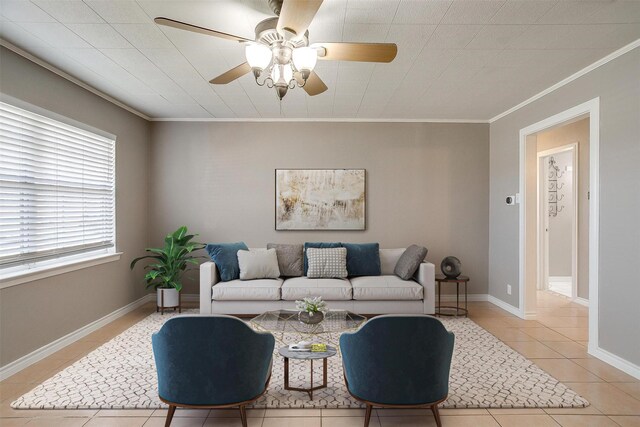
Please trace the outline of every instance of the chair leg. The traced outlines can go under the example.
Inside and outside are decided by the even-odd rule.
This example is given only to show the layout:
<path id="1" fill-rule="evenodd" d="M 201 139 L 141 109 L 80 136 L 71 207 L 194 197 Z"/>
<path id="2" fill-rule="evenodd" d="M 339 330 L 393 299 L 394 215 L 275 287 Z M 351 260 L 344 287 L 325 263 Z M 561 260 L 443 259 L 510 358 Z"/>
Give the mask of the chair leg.
<path id="1" fill-rule="evenodd" d="M 247 427 L 247 418 L 245 405 L 241 405 L 239 408 L 240 410 L 241 422 L 243 427 Z"/>
<path id="2" fill-rule="evenodd" d="M 165 423 L 165 427 L 169 427 L 172 421 L 172 419 L 176 410 L 176 406 L 174 405 L 170 405 L 168 411 Z"/>
<path id="3" fill-rule="evenodd" d="M 367 404 L 366 406 L 365 419 L 364 423 L 364 427 L 369 427 L 370 419 L 371 418 L 372 406 L 371 404 Z"/>
<path id="4" fill-rule="evenodd" d="M 436 425 L 437 427 L 441 427 L 442 426 L 438 408 L 437 404 L 433 404 L 435 405 L 431 405 L 431 409 L 433 413 L 436 423 Z"/>

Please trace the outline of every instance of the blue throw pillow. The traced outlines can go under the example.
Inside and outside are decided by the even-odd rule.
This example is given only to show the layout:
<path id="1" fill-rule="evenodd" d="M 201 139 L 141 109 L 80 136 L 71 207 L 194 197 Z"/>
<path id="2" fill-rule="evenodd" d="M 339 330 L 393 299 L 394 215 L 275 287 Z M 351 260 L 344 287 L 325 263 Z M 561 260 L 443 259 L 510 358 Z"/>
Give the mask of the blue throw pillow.
<path id="1" fill-rule="evenodd" d="M 343 246 L 340 242 L 305 242 L 304 247 L 304 257 L 303 261 L 304 267 L 304 274 L 306 277 L 308 269 L 307 248 L 338 248 Z"/>
<path id="2" fill-rule="evenodd" d="M 354 244 L 348 243 L 342 243 L 342 246 L 347 249 L 347 256 L 346 261 L 347 265 L 347 269 L 349 276 L 377 276 L 381 275 L 381 271 L 379 251 L 379 244 L 377 243 Z"/>
<path id="3" fill-rule="evenodd" d="M 240 270 L 238 262 L 237 253 L 240 250 L 248 250 L 248 248 L 244 242 L 238 242 L 234 243 L 207 244 L 205 248 L 211 259 L 215 263 L 219 273 L 221 281 L 229 281 L 239 279 Z"/>

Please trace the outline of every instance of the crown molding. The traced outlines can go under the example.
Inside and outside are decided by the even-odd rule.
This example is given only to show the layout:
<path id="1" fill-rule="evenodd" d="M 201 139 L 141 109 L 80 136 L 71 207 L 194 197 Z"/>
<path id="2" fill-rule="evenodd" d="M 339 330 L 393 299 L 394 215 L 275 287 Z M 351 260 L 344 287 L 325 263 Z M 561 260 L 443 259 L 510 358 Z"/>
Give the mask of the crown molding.
<path id="1" fill-rule="evenodd" d="M 376 123 L 456 123 L 479 124 L 488 124 L 489 120 L 455 119 L 414 119 L 364 118 L 153 118 L 149 121 L 156 122 L 244 122 L 242 123 L 253 122 L 261 123 L 268 122 L 332 122 L 357 123 L 367 123 L 371 122 Z"/>
<path id="2" fill-rule="evenodd" d="M 48 70 L 69 81 L 119 107 L 148 121 L 151 121 L 150 117 L 126 104 L 89 85 L 65 72 L 43 60 L 42 60 L 20 48 L 7 41 L 0 37 L 0 45 L 32 62 Z"/>
<path id="3" fill-rule="evenodd" d="M 639 47 L 640 45 L 640 39 L 638 39 L 604 57 L 566 78 L 544 90 L 526 100 L 488 120 L 488 123 L 492 123 L 524 107 L 529 104 L 562 87 L 598 68 L 619 57 Z"/>

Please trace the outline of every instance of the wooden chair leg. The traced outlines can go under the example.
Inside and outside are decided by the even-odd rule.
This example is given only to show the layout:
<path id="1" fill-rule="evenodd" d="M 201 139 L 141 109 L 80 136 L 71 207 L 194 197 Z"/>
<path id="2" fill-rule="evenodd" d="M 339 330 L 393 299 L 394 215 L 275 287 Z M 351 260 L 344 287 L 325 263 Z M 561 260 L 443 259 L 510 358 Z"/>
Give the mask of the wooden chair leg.
<path id="1" fill-rule="evenodd" d="M 241 422 L 243 427 L 247 427 L 247 417 L 245 405 L 242 405 L 239 407 L 240 409 Z"/>
<path id="2" fill-rule="evenodd" d="M 172 421 L 172 419 L 176 410 L 176 406 L 174 405 L 170 405 L 168 411 L 165 423 L 165 427 L 169 427 Z"/>
<path id="3" fill-rule="evenodd" d="M 438 408 L 437 404 L 433 404 L 435 405 L 431 405 L 431 409 L 433 413 L 436 423 L 436 425 L 437 427 L 441 427 L 442 426 Z"/>
<path id="4" fill-rule="evenodd" d="M 364 423 L 364 427 L 369 427 L 370 419 L 371 418 L 372 406 L 371 404 L 367 404 L 366 406 L 365 419 Z"/>

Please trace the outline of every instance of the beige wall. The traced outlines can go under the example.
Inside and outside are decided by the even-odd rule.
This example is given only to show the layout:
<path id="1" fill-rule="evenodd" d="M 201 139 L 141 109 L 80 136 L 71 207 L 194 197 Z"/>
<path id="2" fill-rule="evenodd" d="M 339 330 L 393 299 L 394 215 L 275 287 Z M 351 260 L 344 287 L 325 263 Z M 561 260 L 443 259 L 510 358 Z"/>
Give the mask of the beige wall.
<path id="1" fill-rule="evenodd" d="M 453 254 L 462 260 L 463 271 L 471 277 L 470 293 L 487 293 L 488 231 L 488 124 L 367 123 L 232 123 L 155 122 L 152 128 L 151 171 L 152 191 L 150 205 L 153 220 L 150 237 L 157 245 L 163 235 L 183 224 L 199 234 L 204 242 L 245 241 L 249 246 L 260 247 L 270 242 L 338 241 L 359 242 L 379 242 L 382 247 L 403 247 L 413 243 L 426 245 L 429 250 L 427 258 L 438 266 L 443 257 Z M 274 172 L 275 168 L 365 168 L 367 172 L 367 231 L 294 232 L 274 230 Z M 187 283 L 186 293 L 197 293 L 197 283 Z"/>
<path id="2" fill-rule="evenodd" d="M 537 151 L 540 152 L 578 142 L 578 187 L 577 191 L 578 197 L 578 297 L 588 299 L 589 249 L 588 243 L 589 229 L 589 152 L 590 148 L 589 141 L 589 117 L 537 134 Z M 553 248 L 550 248 L 550 257 L 561 257 L 562 254 L 553 252 Z M 550 271 L 551 276 L 555 275 Z"/>
<path id="3" fill-rule="evenodd" d="M 526 261 L 525 266 L 526 288 L 526 302 L 525 313 L 529 315 L 536 312 L 537 306 L 537 285 L 538 281 L 537 248 L 537 221 L 527 221 L 525 225 L 526 241 L 525 253 Z M 526 195 L 526 218 L 537 218 L 537 173 L 536 160 L 537 152 L 536 148 L 537 142 L 537 135 L 528 135 L 526 138 L 526 166 L 525 185 L 527 186 Z M 517 283 L 512 284 L 512 292 L 517 292 Z M 517 205 L 511 207 L 517 209 Z"/>
<path id="4" fill-rule="evenodd" d="M 4 48 L 0 48 L 0 93 L 3 97 L 7 95 L 116 135 L 116 165 L 117 183 L 116 192 L 117 250 L 123 252 L 122 260 L 14 286 L 0 290 L 0 367 L 5 365 L 136 300 L 145 294 L 144 286 L 140 281 L 140 274 L 130 273 L 128 266 L 130 259 L 141 252 L 147 241 L 147 204 L 149 125 L 146 121 L 124 110 Z"/>
<path id="5" fill-rule="evenodd" d="M 629 280 L 634 274 L 633 266 L 637 265 L 640 258 L 640 228 L 637 224 L 640 217 L 640 97 L 640 49 L 636 48 L 562 87 L 490 124 L 490 228 L 489 291 L 491 295 L 517 307 L 519 303 L 518 285 L 519 281 L 519 211 L 516 207 L 504 205 L 504 196 L 518 192 L 519 182 L 519 133 L 521 129 L 596 97 L 600 99 L 600 161 L 599 278 L 599 347 L 640 366 L 639 334 L 637 326 L 640 319 L 637 303 L 640 299 L 640 288 L 634 280 Z M 514 292 L 508 296 L 506 292 L 506 284 L 513 285 Z"/>

